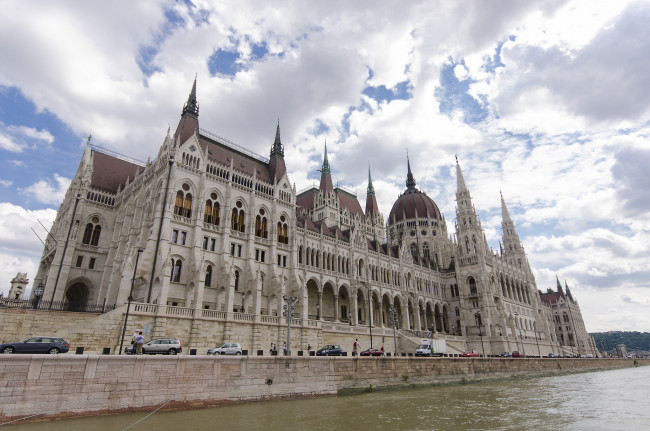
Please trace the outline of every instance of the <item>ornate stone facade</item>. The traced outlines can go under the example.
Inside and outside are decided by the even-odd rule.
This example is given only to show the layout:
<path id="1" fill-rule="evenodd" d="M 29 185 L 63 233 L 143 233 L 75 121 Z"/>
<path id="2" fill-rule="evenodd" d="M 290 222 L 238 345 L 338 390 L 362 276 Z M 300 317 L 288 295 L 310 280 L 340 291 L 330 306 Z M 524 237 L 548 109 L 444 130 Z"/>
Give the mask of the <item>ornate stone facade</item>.
<path id="1" fill-rule="evenodd" d="M 284 295 L 297 297 L 296 316 L 304 330 L 322 331 L 322 322 L 330 322 L 332 332 L 347 326 L 390 328 L 393 309 L 401 337 L 419 339 L 431 331 L 433 336 L 488 354 L 525 349 L 528 354 L 562 353 L 572 337 L 556 335 L 554 305 L 543 301 L 503 199 L 503 246 L 500 252 L 490 250 L 457 161 L 457 206 L 454 236 L 448 234 L 446 220 L 435 203 L 418 188 L 408 163 L 406 189 L 396 201 L 386 222 L 379 211 L 370 174 L 365 212 L 354 194 L 333 184 L 325 147 L 320 185 L 297 193 L 285 165 L 279 123 L 268 160 L 200 128 L 195 82 L 174 134 L 167 132 L 155 160 L 139 163 L 88 144 L 59 211 L 33 283 L 45 285 L 43 300 L 63 300 L 75 304 L 92 303 L 123 304 L 131 293 L 135 302 L 155 304 L 169 314 L 192 316 L 197 322 L 191 331 L 200 331 L 201 317 L 223 316 L 226 336 L 233 334 L 229 322 L 245 325 L 261 322 L 283 324 L 280 318 Z M 264 348 L 264 342 L 253 329 L 250 349 Z M 596 353 L 578 343 L 573 353 Z"/>

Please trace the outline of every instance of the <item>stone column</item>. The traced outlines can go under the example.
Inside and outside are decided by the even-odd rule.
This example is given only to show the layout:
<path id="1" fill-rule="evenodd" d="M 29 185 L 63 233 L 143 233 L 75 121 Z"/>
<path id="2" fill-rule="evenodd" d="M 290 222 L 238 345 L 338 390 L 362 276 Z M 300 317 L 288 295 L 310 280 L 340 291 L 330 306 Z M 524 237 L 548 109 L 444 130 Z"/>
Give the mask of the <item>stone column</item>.
<path id="1" fill-rule="evenodd" d="M 321 289 L 318 293 L 318 301 L 317 316 L 317 320 L 323 320 L 322 315 L 323 317 L 323 304 L 322 299 L 323 293 Z"/>
<path id="2" fill-rule="evenodd" d="M 340 318 L 339 315 L 339 297 L 340 296 L 336 295 L 334 297 L 334 318 L 335 322 L 339 322 Z"/>

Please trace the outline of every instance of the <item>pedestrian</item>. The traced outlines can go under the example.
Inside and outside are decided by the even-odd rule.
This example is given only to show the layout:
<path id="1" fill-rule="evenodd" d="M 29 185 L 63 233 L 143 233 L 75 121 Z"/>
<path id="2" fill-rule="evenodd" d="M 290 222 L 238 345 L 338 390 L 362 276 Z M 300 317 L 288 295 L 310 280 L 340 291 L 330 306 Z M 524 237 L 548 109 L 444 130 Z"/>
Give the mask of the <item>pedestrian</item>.
<path id="1" fill-rule="evenodd" d="M 354 343 L 353 344 L 353 355 L 356 356 L 358 355 L 360 346 L 359 347 L 358 339 L 355 339 Z"/>
<path id="2" fill-rule="evenodd" d="M 142 353 L 142 349 L 144 341 L 144 338 L 142 334 L 142 331 L 139 331 L 138 335 L 136 337 L 135 342 L 136 350 L 136 354 L 141 355 Z"/>
<path id="3" fill-rule="evenodd" d="M 287 354 L 287 345 L 285 341 L 283 344 L 283 353 L 285 357 Z"/>
<path id="4" fill-rule="evenodd" d="M 311 346 L 312 345 L 308 344 L 307 349 L 308 352 L 311 351 Z"/>
<path id="5" fill-rule="evenodd" d="M 385 354 L 384 346 L 382 343 L 381 347 L 380 352 L 381 350 L 381 356 L 384 356 Z"/>
<path id="6" fill-rule="evenodd" d="M 271 343 L 270 346 L 269 352 L 271 356 L 273 355 L 274 345 L 275 344 Z"/>
<path id="7" fill-rule="evenodd" d="M 272 354 L 273 356 L 277 356 L 277 345 L 275 344 L 273 344 L 272 350 Z"/>

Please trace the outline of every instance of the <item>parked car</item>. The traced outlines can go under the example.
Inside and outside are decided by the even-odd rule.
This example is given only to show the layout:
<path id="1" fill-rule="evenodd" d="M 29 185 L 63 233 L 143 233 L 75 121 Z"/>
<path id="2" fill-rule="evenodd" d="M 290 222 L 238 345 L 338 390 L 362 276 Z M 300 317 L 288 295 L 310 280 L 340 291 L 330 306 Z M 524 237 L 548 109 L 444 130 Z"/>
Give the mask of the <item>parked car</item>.
<path id="1" fill-rule="evenodd" d="M 503 352 L 498 355 L 501 357 L 512 357 L 512 354 L 509 352 Z"/>
<path id="2" fill-rule="evenodd" d="M 69 351 L 69 344 L 64 340 L 60 338 L 39 336 L 26 339 L 19 342 L 0 344 L 0 352 L 7 354 L 17 353 L 34 354 L 45 353 L 54 354 L 65 353 Z"/>
<path id="3" fill-rule="evenodd" d="M 384 354 L 381 350 L 374 348 L 370 348 L 361 352 L 360 351 L 360 356 L 383 356 Z"/>
<path id="4" fill-rule="evenodd" d="M 319 349 L 316 353 L 317 356 L 342 356 L 343 353 L 341 347 L 337 345 L 328 345 Z"/>
<path id="5" fill-rule="evenodd" d="M 525 357 L 525 354 L 521 352 L 517 351 L 513 351 L 512 353 L 512 357 L 515 358 L 520 358 Z"/>
<path id="6" fill-rule="evenodd" d="M 182 345 L 181 340 L 165 338 L 163 339 L 155 339 L 143 344 L 142 351 L 143 354 L 164 354 L 175 355 L 182 352 Z M 123 351 L 127 354 L 135 354 L 135 345 L 131 346 L 127 346 Z"/>
<path id="7" fill-rule="evenodd" d="M 474 350 L 469 350 L 464 352 L 463 352 L 461 356 L 464 357 L 477 357 L 480 355 Z"/>
<path id="8" fill-rule="evenodd" d="M 547 357 L 550 358 L 558 358 L 558 355 L 554 353 L 549 353 Z"/>
<path id="9" fill-rule="evenodd" d="M 238 343 L 224 343 L 219 347 L 213 348 L 208 350 L 207 355 L 242 355 L 242 346 Z"/>
<path id="10" fill-rule="evenodd" d="M 566 353 L 562 356 L 565 358 L 573 358 L 573 355 L 569 353 Z"/>

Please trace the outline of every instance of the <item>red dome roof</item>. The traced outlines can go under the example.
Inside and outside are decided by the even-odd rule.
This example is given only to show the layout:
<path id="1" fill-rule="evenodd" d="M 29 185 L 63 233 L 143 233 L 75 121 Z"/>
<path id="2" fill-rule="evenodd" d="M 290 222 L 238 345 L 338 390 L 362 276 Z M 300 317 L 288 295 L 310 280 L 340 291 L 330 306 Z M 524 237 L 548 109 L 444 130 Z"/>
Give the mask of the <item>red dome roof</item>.
<path id="1" fill-rule="evenodd" d="M 407 219 L 413 219 L 417 216 L 419 218 L 432 218 L 442 220 L 442 216 L 440 211 L 434 201 L 425 194 L 413 187 L 406 190 L 397 200 L 394 204 L 391 210 L 388 221 L 388 225 Z"/>

